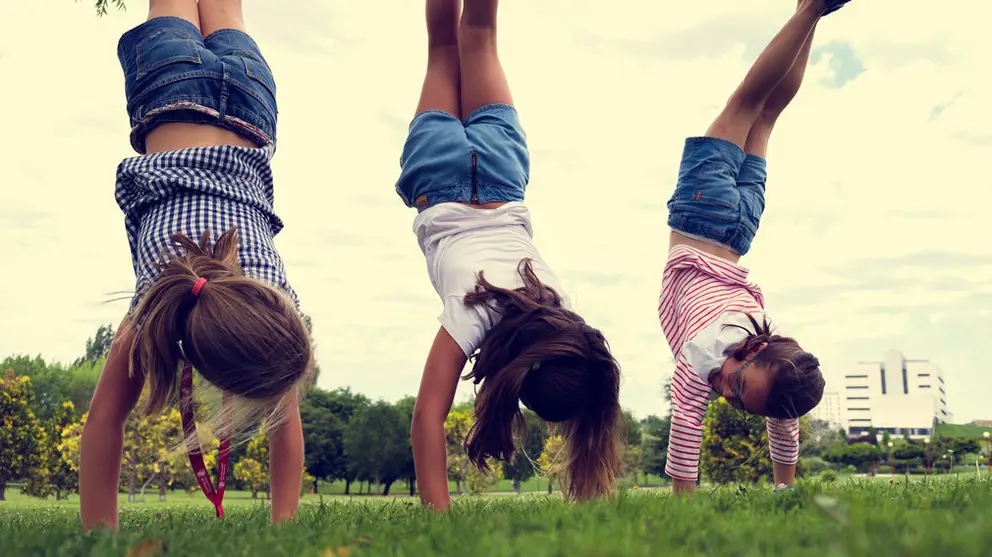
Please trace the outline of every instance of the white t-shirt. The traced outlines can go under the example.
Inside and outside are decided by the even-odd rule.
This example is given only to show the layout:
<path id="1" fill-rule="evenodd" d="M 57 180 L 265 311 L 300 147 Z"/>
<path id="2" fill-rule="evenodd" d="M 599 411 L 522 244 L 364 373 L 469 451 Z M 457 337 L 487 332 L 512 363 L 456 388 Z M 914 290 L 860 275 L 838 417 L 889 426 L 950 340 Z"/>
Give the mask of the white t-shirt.
<path id="1" fill-rule="evenodd" d="M 715 371 L 720 369 L 729 357 L 725 353 L 729 348 L 738 346 L 747 338 L 749 333 L 754 333 L 754 327 L 747 314 L 740 312 L 727 312 L 722 314 L 683 345 L 682 351 L 689 366 L 702 382 L 709 384 L 709 376 Z M 765 314 L 758 312 L 751 312 L 750 314 L 760 325 L 765 318 Z M 720 397 L 719 393 L 711 390 L 709 400 L 715 400 Z"/>
<path id="2" fill-rule="evenodd" d="M 533 243 L 533 233 L 529 211 L 523 203 L 511 202 L 494 209 L 481 209 L 455 203 L 441 203 L 422 212 L 415 218 L 413 228 L 425 257 L 430 279 L 444 306 L 439 321 L 461 348 L 467 357 L 475 353 L 487 333 L 496 323 L 499 316 L 493 316 L 484 306 L 468 307 L 464 304 L 464 295 L 475 290 L 478 271 L 483 271 L 486 279 L 493 285 L 511 290 L 524 286 L 518 270 L 522 258 L 530 258 L 536 275 L 541 282 L 555 289 L 567 307 L 567 300 L 556 276 L 543 260 Z"/>

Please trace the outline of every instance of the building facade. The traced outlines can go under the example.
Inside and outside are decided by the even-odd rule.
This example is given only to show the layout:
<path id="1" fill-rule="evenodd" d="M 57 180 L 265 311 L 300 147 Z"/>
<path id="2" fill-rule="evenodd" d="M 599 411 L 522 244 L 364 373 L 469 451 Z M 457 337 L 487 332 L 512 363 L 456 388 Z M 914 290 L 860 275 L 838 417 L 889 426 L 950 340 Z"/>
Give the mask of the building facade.
<path id="1" fill-rule="evenodd" d="M 886 353 L 882 361 L 872 362 L 860 362 L 845 375 L 841 403 L 843 418 L 849 435 L 856 436 L 874 427 L 879 434 L 886 432 L 894 436 L 926 437 L 930 435 L 935 422 L 950 422 L 953 418 L 947 407 L 944 373 L 935 363 L 923 360 L 909 360 L 899 351 L 892 350 Z"/>

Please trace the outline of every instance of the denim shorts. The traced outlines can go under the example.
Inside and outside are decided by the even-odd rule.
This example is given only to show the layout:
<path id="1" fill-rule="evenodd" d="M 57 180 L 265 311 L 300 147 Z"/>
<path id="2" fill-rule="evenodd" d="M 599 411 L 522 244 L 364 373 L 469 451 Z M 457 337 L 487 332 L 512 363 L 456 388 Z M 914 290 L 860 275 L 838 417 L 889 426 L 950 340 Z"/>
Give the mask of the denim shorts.
<path id="1" fill-rule="evenodd" d="M 686 140 L 675 191 L 667 204 L 669 211 L 668 226 L 690 236 L 709 240 L 728 247 L 743 256 L 749 251 L 765 207 L 764 197 L 767 174 L 767 164 L 765 158 L 745 153 L 738 145 L 723 139 L 708 137 L 691 137 Z"/>
<path id="2" fill-rule="evenodd" d="M 481 204 L 493 202 L 523 201 L 529 178 L 530 158 L 525 136 L 516 109 L 508 105 L 494 104 L 484 106 L 475 111 L 463 122 L 454 116 L 442 111 L 433 110 L 420 113 L 412 121 L 400 161 L 401 174 L 396 184 L 396 191 L 408 207 L 415 207 L 420 211 L 441 203 L 451 202 Z"/>
<path id="3" fill-rule="evenodd" d="M 276 86 L 269 67 L 253 39 L 243 32 L 232 29 L 219 30 L 204 39 L 192 23 L 177 17 L 159 17 L 146 22 L 122 35 L 118 47 L 118 57 L 124 72 L 128 114 L 132 128 L 131 145 L 140 154 L 145 154 L 145 137 L 155 126 L 165 123 L 193 123 L 208 124 L 230 130 L 262 147 L 275 144 L 277 115 Z"/>

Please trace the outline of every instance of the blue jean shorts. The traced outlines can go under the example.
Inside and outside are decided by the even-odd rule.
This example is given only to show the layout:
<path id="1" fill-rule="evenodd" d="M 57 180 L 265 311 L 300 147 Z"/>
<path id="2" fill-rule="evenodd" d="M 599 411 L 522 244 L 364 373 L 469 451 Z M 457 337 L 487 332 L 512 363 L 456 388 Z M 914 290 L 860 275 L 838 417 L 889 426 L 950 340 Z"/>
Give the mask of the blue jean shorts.
<path id="1" fill-rule="evenodd" d="M 747 154 L 737 145 L 724 139 L 708 137 L 691 137 L 686 140 L 675 191 L 667 204 L 669 211 L 668 225 L 673 229 L 691 236 L 710 240 L 730 248 L 742 256 L 749 251 L 765 207 L 764 195 L 767 176 L 767 162 L 763 157 Z"/>
<path id="2" fill-rule="evenodd" d="M 262 147 L 275 144 L 277 115 L 276 88 L 271 71 L 254 40 L 243 32 L 232 29 L 219 30 L 204 39 L 192 23 L 177 17 L 160 17 L 148 21 L 122 35 L 118 45 L 118 57 L 124 72 L 128 114 L 131 125 L 131 145 L 140 155 L 145 153 L 145 135 L 158 125 L 165 123 L 191 123 L 208 124 L 231 130 Z"/>
<path id="3" fill-rule="evenodd" d="M 396 184 L 396 191 L 408 207 L 415 207 L 420 211 L 441 203 L 451 202 L 481 204 L 493 202 L 523 201 L 529 178 L 530 158 L 525 136 L 516 109 L 507 105 L 495 104 L 484 106 L 475 111 L 463 122 L 456 117 L 443 111 L 432 110 L 420 113 L 412 121 L 400 161 L 401 174 Z"/>

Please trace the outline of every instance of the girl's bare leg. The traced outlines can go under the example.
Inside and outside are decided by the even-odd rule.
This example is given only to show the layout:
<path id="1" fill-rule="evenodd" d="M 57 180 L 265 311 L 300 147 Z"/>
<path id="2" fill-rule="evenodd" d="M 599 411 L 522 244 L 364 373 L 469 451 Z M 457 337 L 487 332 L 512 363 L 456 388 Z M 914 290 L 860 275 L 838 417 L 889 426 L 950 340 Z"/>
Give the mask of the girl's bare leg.
<path id="1" fill-rule="evenodd" d="M 765 158 L 770 135 L 778 118 L 795 97 L 801 87 L 808 63 L 815 32 L 814 26 L 788 74 L 771 93 L 764 105 L 762 112 L 750 130 L 744 148 L 745 152 Z M 799 10 L 802 6 L 802 1 L 799 2 Z"/>
<path id="2" fill-rule="evenodd" d="M 197 4 L 197 0 L 149 0 L 149 20 L 159 17 L 177 17 L 190 22 L 199 29 L 200 25 Z"/>
<path id="3" fill-rule="evenodd" d="M 730 141 L 744 148 L 752 128 L 761 116 L 766 104 L 774 91 L 790 72 L 813 30 L 826 8 L 825 0 L 802 0 L 799 8 L 759 56 L 721 113 L 711 125 L 705 135 Z"/>
<path id="4" fill-rule="evenodd" d="M 139 373 L 132 378 L 129 373 L 129 356 L 133 338 L 123 323 L 113 344 L 93 397 L 82 435 L 80 451 L 79 487 L 82 525 L 87 531 L 100 526 L 116 530 L 118 525 L 118 492 L 124 437 L 124 426 L 126 419 L 137 403 L 144 383 L 144 376 Z"/>
<path id="5" fill-rule="evenodd" d="M 431 110 L 442 111 L 460 119 L 462 114 L 460 95 L 460 69 L 458 39 L 458 23 L 461 10 L 461 0 L 426 0 L 426 18 L 428 38 L 428 61 L 426 74 L 417 108 L 417 114 Z"/>
<path id="6" fill-rule="evenodd" d="M 199 0 L 198 7 L 202 36 L 207 37 L 220 29 L 233 29 L 246 32 L 241 0 Z"/>
<path id="7" fill-rule="evenodd" d="M 461 67 L 461 106 L 463 116 L 467 116 L 479 108 L 491 104 L 503 104 L 512 106 L 513 102 L 507 79 L 498 56 L 497 43 L 497 22 L 498 0 L 465 0 L 463 13 L 458 31 L 458 42 Z"/>

